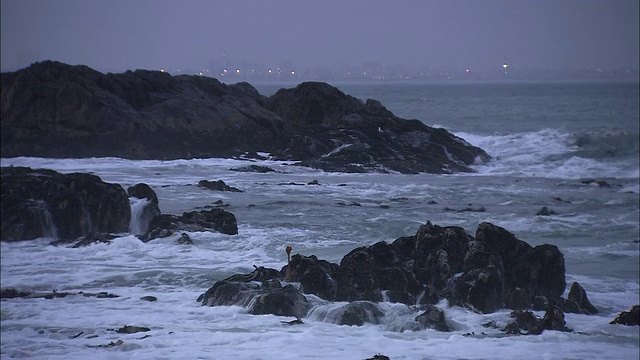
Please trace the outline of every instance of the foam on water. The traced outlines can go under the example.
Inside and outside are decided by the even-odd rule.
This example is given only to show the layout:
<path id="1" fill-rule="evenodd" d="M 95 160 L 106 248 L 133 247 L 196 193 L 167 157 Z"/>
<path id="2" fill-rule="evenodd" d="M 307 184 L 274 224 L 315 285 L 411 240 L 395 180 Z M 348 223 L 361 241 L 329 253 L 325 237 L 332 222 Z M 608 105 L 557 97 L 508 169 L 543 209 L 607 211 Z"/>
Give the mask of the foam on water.
<path id="1" fill-rule="evenodd" d="M 507 175 L 528 176 L 567 179 L 592 178 L 638 178 L 638 164 L 630 164 L 628 158 L 588 158 L 575 143 L 573 134 L 556 129 L 542 129 L 533 132 L 498 135 L 480 135 L 469 133 L 457 133 L 456 135 L 466 139 L 470 143 L 487 151 L 493 158 L 490 162 L 473 166 L 478 173 L 484 175 Z"/>
<path id="2" fill-rule="evenodd" d="M 536 85 L 478 86 L 456 87 L 413 88 L 400 92 L 377 89 L 391 101 L 372 94 L 413 117 L 434 121 L 494 156 L 490 163 L 473 165 L 478 174 L 439 175 L 359 174 L 326 173 L 271 160 L 205 159 L 161 161 L 138 161 L 113 158 L 76 159 L 0 158 L 1 166 L 27 166 L 69 172 L 93 172 L 106 181 L 128 186 L 144 181 L 157 192 L 162 213 L 176 214 L 204 208 L 221 199 L 237 217 L 240 233 L 234 237 L 212 232 L 187 232 L 195 244 L 186 246 L 175 243 L 180 234 L 142 244 L 134 235 L 122 235 L 109 243 L 74 249 L 47 245 L 53 238 L 15 243 L 0 243 L 2 287 L 33 291 L 106 292 L 121 295 L 113 299 L 73 296 L 51 299 L 2 299 L 2 358 L 32 357 L 58 359 L 173 359 L 177 358 L 262 359 L 364 359 L 379 353 L 398 359 L 638 359 L 639 328 L 608 324 L 616 315 L 637 303 L 640 295 L 638 275 L 639 234 L 637 132 L 637 87 L 619 88 L 621 93 L 633 91 L 631 104 L 620 94 L 603 99 L 598 86 L 547 87 Z M 253 316 L 240 306 L 202 307 L 195 299 L 217 281 L 235 273 L 249 273 L 255 265 L 280 269 L 286 262 L 285 246 L 292 245 L 295 252 L 337 262 L 354 248 L 413 234 L 427 220 L 442 226 L 461 226 L 473 235 L 478 224 L 486 220 L 504 228 L 533 246 L 548 243 L 559 246 L 565 257 L 568 290 L 573 281 L 579 281 L 600 313 L 595 315 L 565 314 L 567 325 L 575 332 L 546 331 L 540 336 L 507 336 L 499 329 L 482 326 L 492 320 L 501 328 L 511 321 L 508 309 L 484 315 L 441 302 L 451 333 L 414 329 L 418 308 L 384 302 L 379 304 L 385 315 L 376 323 L 360 327 L 336 325 L 343 303 L 330 303 L 309 295 L 314 307 L 301 326 L 282 325 L 291 318 L 268 315 Z M 202 179 L 223 181 L 245 191 L 241 193 L 216 192 L 194 186 Z M 229 169 L 252 164 L 269 166 L 278 172 L 262 174 L 236 172 Z M 150 332 L 123 335 L 111 330 L 127 325 L 147 326 Z M 582 112 L 584 106 L 602 101 L 609 106 Z M 536 216 L 542 206 L 555 211 L 554 215 Z M 321 186 L 288 185 L 292 183 L 305 184 L 317 179 Z M 154 295 L 159 301 L 149 303 L 139 298 Z M 582 179 L 606 180 L 606 186 L 586 181 Z M 121 340 L 120 346 L 94 348 Z M 143 203 L 132 201 L 133 214 Z M 431 101 L 408 101 L 404 99 L 427 98 Z"/>

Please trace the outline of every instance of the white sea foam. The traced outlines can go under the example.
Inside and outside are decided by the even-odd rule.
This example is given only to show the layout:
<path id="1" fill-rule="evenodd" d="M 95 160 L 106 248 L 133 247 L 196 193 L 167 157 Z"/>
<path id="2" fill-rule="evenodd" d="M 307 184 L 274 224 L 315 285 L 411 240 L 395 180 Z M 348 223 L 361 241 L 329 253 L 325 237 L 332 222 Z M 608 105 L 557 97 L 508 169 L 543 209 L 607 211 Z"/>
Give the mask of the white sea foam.
<path id="1" fill-rule="evenodd" d="M 474 165 L 474 169 L 483 175 L 512 175 L 569 179 L 588 178 L 605 178 L 609 177 L 628 178 L 638 178 L 638 167 L 637 163 L 630 168 L 627 160 L 616 161 L 616 159 L 588 158 L 580 156 L 571 156 L 572 153 L 578 153 L 579 148 L 573 143 L 573 134 L 554 129 L 544 129 L 531 132 L 500 135 L 480 135 L 469 133 L 457 133 L 456 135 L 465 138 L 470 143 L 487 151 L 493 158 L 489 163 Z"/>

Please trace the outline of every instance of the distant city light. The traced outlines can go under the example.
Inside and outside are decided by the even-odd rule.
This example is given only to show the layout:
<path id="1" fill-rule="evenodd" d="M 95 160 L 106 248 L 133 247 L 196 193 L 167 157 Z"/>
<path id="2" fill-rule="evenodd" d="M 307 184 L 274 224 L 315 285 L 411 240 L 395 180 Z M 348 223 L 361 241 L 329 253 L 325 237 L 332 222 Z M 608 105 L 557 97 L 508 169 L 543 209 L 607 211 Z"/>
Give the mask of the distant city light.
<path id="1" fill-rule="evenodd" d="M 503 64 L 503 67 L 506 71 L 508 66 L 508 64 L 506 62 Z"/>
<path id="2" fill-rule="evenodd" d="M 271 74 L 272 73 L 272 69 L 268 69 L 268 73 Z"/>
<path id="3" fill-rule="evenodd" d="M 224 69 L 223 72 L 226 73 L 229 71 L 226 69 Z"/>
<path id="4" fill-rule="evenodd" d="M 295 75 L 295 71 L 291 71 L 291 74 L 294 75 Z"/>
<path id="5" fill-rule="evenodd" d="M 466 73 L 470 73 L 470 68 L 466 68 Z"/>
<path id="6" fill-rule="evenodd" d="M 236 73 L 240 73 L 240 69 L 236 69 Z"/>
<path id="7" fill-rule="evenodd" d="M 201 72 L 199 72 L 199 75 L 202 76 L 204 74 Z"/>
<path id="8" fill-rule="evenodd" d="M 160 72 L 164 72 L 164 69 L 162 68 L 161 67 Z"/>

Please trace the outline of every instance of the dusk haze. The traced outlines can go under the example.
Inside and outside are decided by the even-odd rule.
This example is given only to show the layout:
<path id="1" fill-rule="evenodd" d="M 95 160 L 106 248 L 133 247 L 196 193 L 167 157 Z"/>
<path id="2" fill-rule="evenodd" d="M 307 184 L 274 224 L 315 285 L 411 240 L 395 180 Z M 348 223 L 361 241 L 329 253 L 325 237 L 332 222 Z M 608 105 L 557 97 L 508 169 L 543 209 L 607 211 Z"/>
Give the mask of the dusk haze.
<path id="1" fill-rule="evenodd" d="M 640 359 L 640 146 L 639 1 L 631 0 L 1 0 L 0 149 L 0 251 L 1 359 L 242 359 L 421 360 L 438 359 L 501 360 L 617 360 Z"/>

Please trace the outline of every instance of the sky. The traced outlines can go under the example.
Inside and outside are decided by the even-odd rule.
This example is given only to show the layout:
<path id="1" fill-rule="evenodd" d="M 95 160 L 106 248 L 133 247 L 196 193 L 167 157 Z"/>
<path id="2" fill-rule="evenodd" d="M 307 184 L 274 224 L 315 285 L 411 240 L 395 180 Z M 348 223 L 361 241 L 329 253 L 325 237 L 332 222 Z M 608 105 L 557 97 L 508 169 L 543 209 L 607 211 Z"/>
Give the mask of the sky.
<path id="1" fill-rule="evenodd" d="M 637 70 L 639 65 L 639 0 L 450 0 L 444 1 L 282 0 L 181 0 L 1 0 L 1 67 L 3 72 L 24 68 L 36 61 L 55 60 L 74 65 L 83 64 L 105 73 L 139 69 L 201 69 L 220 64 L 250 63 L 273 67 L 281 64 L 303 68 L 369 64 L 412 67 L 470 68 L 485 71 L 501 67 L 503 63 L 523 68 L 568 70 L 593 68 Z"/>

